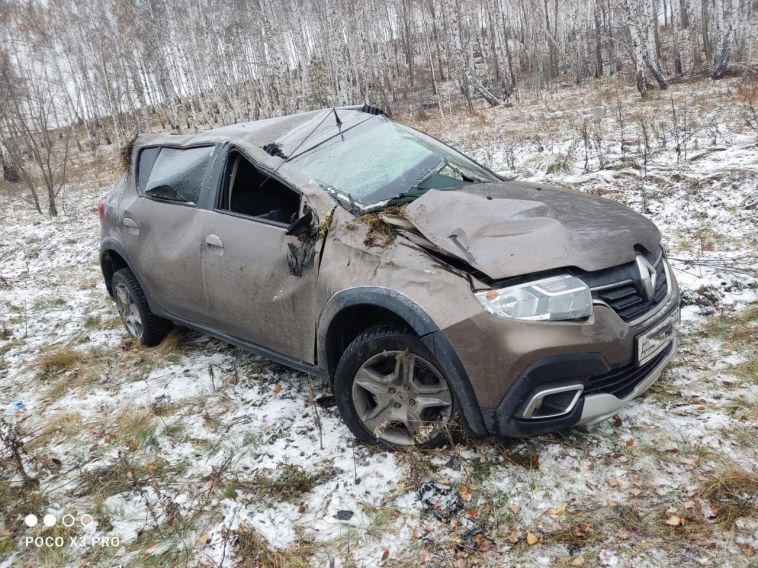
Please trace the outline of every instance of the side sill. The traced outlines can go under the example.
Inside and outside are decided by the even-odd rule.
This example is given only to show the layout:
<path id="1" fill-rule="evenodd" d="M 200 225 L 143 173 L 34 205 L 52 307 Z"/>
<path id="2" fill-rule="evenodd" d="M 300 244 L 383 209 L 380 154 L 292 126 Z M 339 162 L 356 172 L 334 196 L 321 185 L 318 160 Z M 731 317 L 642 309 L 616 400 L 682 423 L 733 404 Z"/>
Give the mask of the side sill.
<path id="1" fill-rule="evenodd" d="M 327 371 L 318 366 L 286 355 L 249 341 L 222 332 L 208 326 L 170 314 L 159 308 L 154 313 L 179 325 L 193 329 L 240 348 L 287 367 L 321 379 L 327 379 Z"/>

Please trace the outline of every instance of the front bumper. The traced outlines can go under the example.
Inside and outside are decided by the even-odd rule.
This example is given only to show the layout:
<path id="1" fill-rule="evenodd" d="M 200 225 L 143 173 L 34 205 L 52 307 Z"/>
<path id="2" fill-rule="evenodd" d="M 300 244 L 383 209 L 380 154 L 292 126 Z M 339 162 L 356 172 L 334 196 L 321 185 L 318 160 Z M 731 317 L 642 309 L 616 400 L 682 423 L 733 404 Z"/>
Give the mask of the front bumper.
<path id="1" fill-rule="evenodd" d="M 670 348 L 661 361 L 657 363 L 642 381 L 634 388 L 630 394 L 622 398 L 606 393 L 601 393 L 585 396 L 580 419 L 577 425 L 586 425 L 596 423 L 612 416 L 630 401 L 643 393 L 654 383 L 658 380 L 663 370 L 673 357 L 676 350 L 676 339 L 674 339 Z"/>

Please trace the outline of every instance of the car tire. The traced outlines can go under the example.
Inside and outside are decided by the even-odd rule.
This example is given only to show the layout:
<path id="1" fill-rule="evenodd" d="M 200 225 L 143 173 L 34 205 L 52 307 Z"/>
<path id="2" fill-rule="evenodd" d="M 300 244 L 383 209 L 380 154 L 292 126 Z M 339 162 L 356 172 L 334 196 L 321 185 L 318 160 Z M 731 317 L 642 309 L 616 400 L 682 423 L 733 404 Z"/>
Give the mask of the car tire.
<path id="1" fill-rule="evenodd" d="M 382 446 L 389 449 L 404 447 L 432 448 L 442 445 L 450 440 L 457 417 L 457 406 L 452 389 L 433 355 L 420 338 L 407 329 L 394 325 L 382 325 L 368 329 L 351 342 L 341 357 L 334 375 L 334 394 L 341 416 L 354 435 L 363 443 Z"/>
<path id="2" fill-rule="evenodd" d="M 155 315 L 151 311 L 144 293 L 132 271 L 128 268 L 122 268 L 113 274 L 112 283 L 112 288 L 119 313 L 128 332 L 132 337 L 145 346 L 155 346 L 163 340 L 172 326 L 171 322 Z"/>

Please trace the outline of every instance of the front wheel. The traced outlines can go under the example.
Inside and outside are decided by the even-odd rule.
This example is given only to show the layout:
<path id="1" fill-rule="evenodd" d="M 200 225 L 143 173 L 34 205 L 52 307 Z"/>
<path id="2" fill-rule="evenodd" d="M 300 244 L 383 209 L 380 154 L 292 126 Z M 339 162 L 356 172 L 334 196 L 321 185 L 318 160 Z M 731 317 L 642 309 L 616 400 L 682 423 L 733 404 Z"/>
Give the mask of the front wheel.
<path id="1" fill-rule="evenodd" d="M 449 428 L 456 411 L 456 402 L 447 380 L 429 350 L 417 336 L 405 329 L 395 326 L 378 326 L 365 331 L 349 345 L 342 356 L 335 372 L 334 389 L 338 407 L 345 422 L 358 439 L 365 443 L 382 445 L 391 448 L 403 446 L 434 447 L 443 444 L 449 437 Z"/>

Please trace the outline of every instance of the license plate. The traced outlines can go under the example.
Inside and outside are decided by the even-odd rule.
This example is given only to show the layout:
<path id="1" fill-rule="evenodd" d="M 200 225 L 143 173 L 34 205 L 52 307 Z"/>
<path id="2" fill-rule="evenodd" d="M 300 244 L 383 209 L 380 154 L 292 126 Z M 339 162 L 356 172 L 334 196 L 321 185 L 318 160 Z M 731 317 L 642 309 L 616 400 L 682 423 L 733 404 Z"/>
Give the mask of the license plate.
<path id="1" fill-rule="evenodd" d="M 678 307 L 666 317 L 666 318 L 651 329 L 637 337 L 637 363 L 639 366 L 643 365 L 660 353 L 673 341 L 675 334 L 676 328 L 680 320 L 679 308 Z"/>

